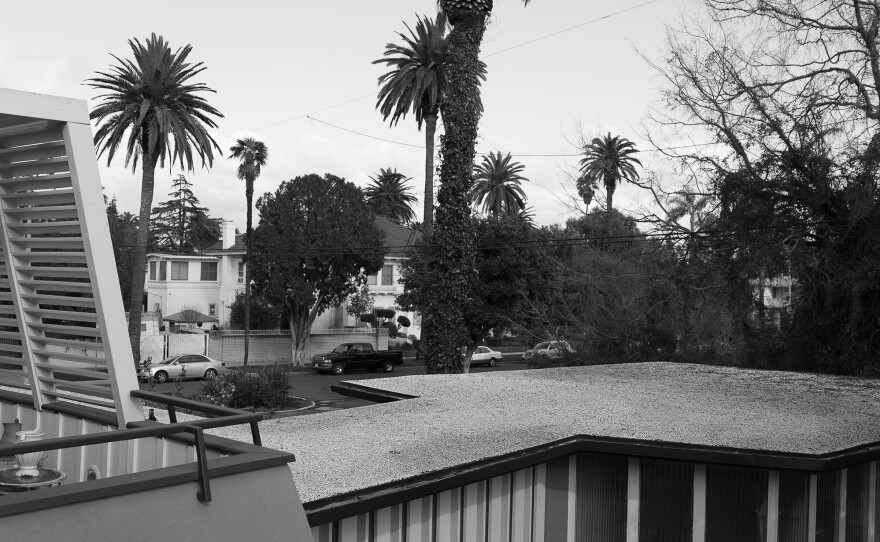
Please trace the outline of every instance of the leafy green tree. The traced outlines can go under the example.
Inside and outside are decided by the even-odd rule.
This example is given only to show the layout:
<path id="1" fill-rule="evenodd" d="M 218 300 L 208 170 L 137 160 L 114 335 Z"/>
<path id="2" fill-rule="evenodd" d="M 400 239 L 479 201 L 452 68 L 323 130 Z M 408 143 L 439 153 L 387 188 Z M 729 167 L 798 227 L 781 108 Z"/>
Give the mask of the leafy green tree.
<path id="1" fill-rule="evenodd" d="M 441 146 L 440 188 L 437 197 L 438 204 L 431 244 L 437 247 L 435 297 L 423 314 L 423 342 L 426 352 L 426 373 L 458 373 L 463 371 L 460 348 L 467 340 L 464 311 L 468 303 L 467 293 L 476 279 L 472 233 L 470 229 L 470 192 L 479 120 L 482 112 L 479 88 L 482 72 L 479 54 L 487 20 L 493 5 L 492 0 L 439 0 L 440 7 L 453 27 L 447 38 L 447 87 L 441 107 L 445 132 Z"/>
<path id="2" fill-rule="evenodd" d="M 253 187 L 256 179 L 260 176 L 262 167 L 266 165 L 268 154 L 267 148 L 264 143 L 253 138 L 237 139 L 236 144 L 230 148 L 231 155 L 229 159 L 239 159 L 240 163 L 237 172 L 238 178 L 245 181 L 246 186 L 247 226 L 245 240 L 246 247 L 245 262 L 245 271 L 249 273 L 252 251 L 251 247 L 252 229 Z M 250 279 L 246 277 L 244 294 L 245 312 L 244 322 L 245 328 L 243 367 L 247 367 L 249 352 L 250 318 L 249 314 L 250 308 Z"/>
<path id="3" fill-rule="evenodd" d="M 414 30 L 404 23 L 410 34 L 398 33 L 403 45 L 387 43 L 384 58 L 374 61 L 374 64 L 386 64 L 391 70 L 379 78 L 380 88 L 377 105 L 385 120 L 390 119 L 392 126 L 409 111 L 415 114 L 419 129 L 425 122 L 425 142 L 426 146 L 424 195 L 422 231 L 429 238 L 433 230 L 433 213 L 434 143 L 437 120 L 448 82 L 446 52 L 447 48 L 446 31 L 447 23 L 445 15 L 440 13 L 435 21 L 428 17 L 419 17 Z M 479 77 L 485 80 L 485 63 L 479 62 Z"/>
<path id="4" fill-rule="evenodd" d="M 274 329 L 279 326 L 280 313 L 272 304 L 258 296 L 252 296 L 249 313 L 250 321 L 250 328 L 261 330 Z M 230 329 L 244 329 L 245 325 L 245 307 L 244 294 L 240 292 L 236 294 L 235 300 L 230 306 Z"/>
<path id="5" fill-rule="evenodd" d="M 129 212 L 119 213 L 115 196 L 108 204 L 106 209 L 110 234 L 121 292 L 130 291 L 132 279 L 131 254 L 137 243 L 138 217 Z M 130 299 L 123 296 L 124 305 L 126 310 L 130 310 Z"/>
<path id="6" fill-rule="evenodd" d="M 119 62 L 107 72 L 98 72 L 98 76 L 87 80 L 88 85 L 105 93 L 98 96 L 99 103 L 91 110 L 90 118 L 100 124 L 93 138 L 100 157 L 106 153 L 109 165 L 121 145 L 126 151 L 125 164 L 135 170 L 140 159 L 142 170 L 142 181 L 137 243 L 131 255 L 132 276 L 141 276 L 145 263 L 156 166 L 164 167 L 166 160 L 192 172 L 194 154 L 198 155 L 204 168 L 213 165 L 214 150 L 221 151 L 207 129 L 218 127 L 212 117 L 222 117 L 221 113 L 198 94 L 214 91 L 202 83 L 191 82 L 206 68 L 200 63 L 187 63 L 192 48 L 189 44 L 174 52 L 162 37 L 154 34 L 143 44 L 136 39 L 128 41 L 134 60 L 124 60 L 114 57 Z M 133 314 L 129 321 L 129 336 L 135 363 L 140 360 L 140 318 Z M 141 306 L 145 281 L 132 280 L 129 301 L 130 311 Z"/>
<path id="7" fill-rule="evenodd" d="M 386 217 L 399 224 L 411 223 L 416 217 L 410 205 L 417 201 L 416 197 L 412 195 L 411 189 L 406 183 L 411 179 L 391 168 L 383 168 L 374 176 L 370 178 L 372 182 L 364 191 L 368 205 L 372 208 L 375 214 Z"/>
<path id="8" fill-rule="evenodd" d="M 366 281 L 366 276 L 361 280 L 359 280 L 360 285 L 349 297 L 346 305 L 346 312 L 351 316 L 357 318 L 360 323 L 360 316 L 368 313 L 372 314 L 374 303 L 374 299 L 370 292 L 369 286 Z"/>
<path id="9" fill-rule="evenodd" d="M 613 207 L 613 195 L 619 182 L 623 180 L 634 182 L 638 180 L 639 175 L 634 166 L 642 163 L 632 155 L 639 152 L 631 141 L 623 137 L 617 136 L 612 137 L 610 133 L 600 138 L 595 138 L 583 148 L 584 156 L 579 163 L 582 175 L 578 180 L 578 190 L 582 197 L 587 201 L 586 195 L 596 186 L 599 181 L 603 181 L 606 191 L 606 199 L 607 211 L 611 211 Z"/>
<path id="10" fill-rule="evenodd" d="M 375 218 L 365 201 L 362 191 L 353 184 L 331 174 L 322 176 L 310 174 L 282 183 L 275 193 L 267 193 L 257 201 L 260 222 L 253 232 L 252 261 L 249 277 L 254 283 L 255 292 L 277 307 L 282 307 L 288 311 L 288 320 L 292 335 L 292 358 L 296 364 L 303 365 L 303 355 L 311 327 L 316 317 L 329 308 L 339 306 L 366 281 L 366 276 L 379 272 L 384 260 L 383 234 L 375 224 Z"/>
<path id="11" fill-rule="evenodd" d="M 152 208 L 151 232 L 156 246 L 175 249 L 182 252 L 196 249 L 201 250 L 211 246 L 219 240 L 221 235 L 221 227 L 218 219 L 211 219 L 207 213 L 208 209 L 199 205 L 199 200 L 192 191 L 192 184 L 181 173 L 172 183 L 172 190 L 168 195 L 172 198 Z"/>
<path id="12" fill-rule="evenodd" d="M 528 325 L 534 300 L 545 297 L 546 286 L 551 283 L 556 268 L 544 250 L 546 238 L 528 224 L 508 216 L 474 219 L 477 277 L 467 294 L 469 300 L 465 310 L 466 338 L 458 347 L 467 347 L 464 368 L 467 372 L 470 358 L 477 346 L 492 331 Z M 423 312 L 433 300 L 436 277 L 435 270 L 437 253 L 428 246 L 420 245 L 405 263 L 401 274 L 405 291 L 395 301 L 402 309 Z"/>
<path id="13" fill-rule="evenodd" d="M 495 218 L 502 216 L 517 217 L 525 208 L 527 199 L 520 185 L 522 181 L 529 181 L 521 174 L 525 168 L 523 164 L 513 161 L 509 152 L 505 157 L 498 153 L 490 152 L 474 170 L 474 176 L 475 182 L 471 192 L 471 197 L 476 207 L 482 204 L 483 211 Z"/>

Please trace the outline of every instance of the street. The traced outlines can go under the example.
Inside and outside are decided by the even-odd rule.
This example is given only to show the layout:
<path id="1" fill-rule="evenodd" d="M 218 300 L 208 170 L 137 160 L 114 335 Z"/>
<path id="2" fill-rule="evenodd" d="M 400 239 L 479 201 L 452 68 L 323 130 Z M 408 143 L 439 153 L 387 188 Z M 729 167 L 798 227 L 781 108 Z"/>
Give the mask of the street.
<path id="1" fill-rule="evenodd" d="M 393 373 L 354 371 L 339 376 L 300 369 L 290 372 L 290 381 L 292 386 L 291 395 L 313 401 L 315 406 L 298 414 L 311 414 L 346 408 L 352 408 L 374 404 L 370 401 L 343 396 L 331 391 L 330 386 L 341 381 L 363 380 L 424 374 L 424 365 L 409 362 L 397 367 Z M 521 370 L 526 369 L 525 363 L 518 362 L 502 362 L 493 368 L 482 366 L 472 368 L 471 372 L 476 373 Z M 179 394 L 184 397 L 195 395 L 201 390 L 201 380 L 189 380 L 181 383 Z M 178 385 L 172 382 L 156 384 L 153 392 L 178 394 Z M 142 382 L 139 388 L 147 390 L 147 384 Z"/>

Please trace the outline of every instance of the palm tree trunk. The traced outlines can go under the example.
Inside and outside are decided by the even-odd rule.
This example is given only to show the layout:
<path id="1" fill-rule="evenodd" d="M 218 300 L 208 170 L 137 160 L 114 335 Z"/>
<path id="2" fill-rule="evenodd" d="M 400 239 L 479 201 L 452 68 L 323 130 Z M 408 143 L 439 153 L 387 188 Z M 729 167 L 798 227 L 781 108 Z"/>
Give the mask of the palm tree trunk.
<path id="1" fill-rule="evenodd" d="M 425 239 L 430 238 L 433 231 L 433 181 L 434 159 L 434 143 L 437 118 L 437 114 L 431 114 L 424 117 L 426 128 L 425 134 L 426 140 L 425 177 L 424 200 L 423 223 L 423 232 Z"/>
<path id="2" fill-rule="evenodd" d="M 426 354 L 426 373 L 461 373 L 463 369 L 460 348 L 468 342 L 464 316 L 475 265 L 468 195 L 471 186 L 476 137 L 480 115 L 479 100 L 479 51 L 488 12 L 459 8 L 455 11 L 454 27 L 448 38 L 449 82 L 447 96 L 441 109 L 445 130 L 442 146 L 441 183 L 437 198 L 438 205 L 432 242 L 437 248 L 437 285 L 432 289 L 434 297 L 423 320 L 430 328 L 425 338 Z"/>
<path id="3" fill-rule="evenodd" d="M 248 364 L 249 354 L 250 316 L 250 267 L 252 224 L 252 209 L 253 189 L 254 179 L 249 177 L 246 180 L 246 195 L 247 215 L 246 234 L 245 275 L 244 316 L 245 320 L 244 325 L 244 350 L 243 367 L 246 368 Z"/>
<path id="4" fill-rule="evenodd" d="M 606 199 L 607 197 L 606 205 L 607 211 L 610 213 L 613 207 L 613 195 L 616 189 L 616 182 L 613 181 L 606 184 Z"/>
<path id="5" fill-rule="evenodd" d="M 157 157 L 145 157 L 143 165 L 140 212 L 138 222 L 137 242 L 132 252 L 131 266 L 131 274 L 132 280 L 130 292 L 130 303 L 128 329 L 133 357 L 136 367 L 140 360 L 141 319 L 144 303 L 143 299 L 145 278 L 146 252 L 149 234 L 151 213 Z"/>

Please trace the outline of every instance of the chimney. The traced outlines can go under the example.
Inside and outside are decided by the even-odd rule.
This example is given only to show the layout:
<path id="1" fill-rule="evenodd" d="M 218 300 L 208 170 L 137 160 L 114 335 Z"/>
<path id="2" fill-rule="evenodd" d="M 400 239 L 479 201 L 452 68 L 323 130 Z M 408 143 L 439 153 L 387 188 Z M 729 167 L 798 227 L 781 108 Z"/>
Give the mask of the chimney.
<path id="1" fill-rule="evenodd" d="M 235 231 L 236 229 L 233 222 L 230 220 L 223 220 L 222 241 L 222 246 L 223 250 L 231 248 L 235 243 Z"/>

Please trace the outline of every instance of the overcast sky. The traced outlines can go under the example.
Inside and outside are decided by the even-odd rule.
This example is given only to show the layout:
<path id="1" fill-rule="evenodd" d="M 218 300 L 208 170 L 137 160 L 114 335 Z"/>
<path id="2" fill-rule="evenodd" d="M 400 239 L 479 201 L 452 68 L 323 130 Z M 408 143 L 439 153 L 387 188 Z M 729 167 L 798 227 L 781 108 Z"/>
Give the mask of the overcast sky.
<path id="1" fill-rule="evenodd" d="M 380 168 L 393 167 L 413 178 L 411 184 L 419 198 L 423 191 L 424 137 L 410 116 L 391 128 L 375 110 L 376 81 L 385 67 L 373 64 L 406 21 L 412 26 L 417 14 L 436 14 L 435 0 L 251 1 L 160 0 L 138 3 L 115 0 L 33 0 L 4 3 L 0 39 L 0 87 L 92 100 L 96 93 L 82 82 L 115 62 L 111 54 L 130 59 L 129 38 L 145 39 L 152 31 L 165 37 L 174 49 L 188 43 L 194 46 L 190 59 L 208 66 L 199 79 L 218 92 L 207 99 L 224 114 L 215 136 L 224 153 L 211 170 L 199 169 L 186 175 L 211 216 L 233 220 L 243 231 L 245 219 L 244 184 L 235 177 L 235 163 L 226 157 L 236 138 L 252 135 L 268 144 L 269 162 L 255 186 L 255 196 L 275 190 L 280 182 L 306 173 L 333 173 L 364 187 Z M 657 102 L 657 78 L 634 49 L 656 58 L 661 54 L 665 24 L 676 19 L 678 0 L 624 0 L 613 2 L 574 0 L 538 0 L 524 8 L 518 0 L 498 0 L 481 50 L 489 69 L 483 89 L 484 112 L 477 152 L 508 151 L 526 166 L 524 188 L 539 224 L 563 223 L 570 210 L 564 185 L 577 157 L 524 155 L 575 155 L 576 123 L 580 119 L 589 138 L 609 131 L 629 138 L 645 149 L 639 128 L 649 104 Z M 108 196 L 117 196 L 121 210 L 137 212 L 141 172 L 124 169 L 121 155 L 109 167 L 101 160 L 102 183 Z M 167 199 L 171 181 L 180 170 L 158 171 L 154 203 Z M 621 187 L 615 196 L 615 204 L 632 207 L 640 197 L 631 187 Z M 323 123 L 371 136 L 357 135 Z M 650 163 L 651 152 L 642 157 Z"/>

